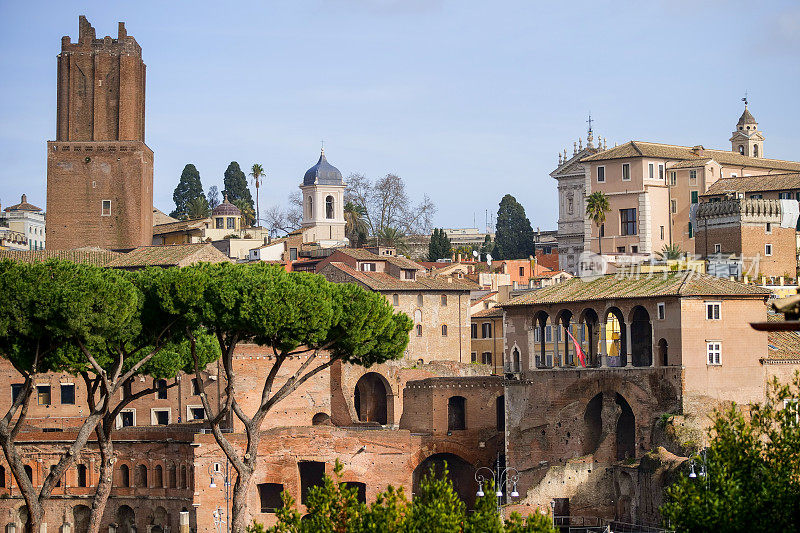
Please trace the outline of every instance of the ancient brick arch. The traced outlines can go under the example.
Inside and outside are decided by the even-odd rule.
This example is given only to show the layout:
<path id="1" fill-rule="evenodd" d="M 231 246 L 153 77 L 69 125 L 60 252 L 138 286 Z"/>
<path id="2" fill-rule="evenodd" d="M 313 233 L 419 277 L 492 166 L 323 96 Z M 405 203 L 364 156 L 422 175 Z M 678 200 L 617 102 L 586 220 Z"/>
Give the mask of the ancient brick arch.
<path id="1" fill-rule="evenodd" d="M 354 388 L 353 395 L 354 408 L 358 422 L 370 422 L 385 425 L 394 423 L 393 396 L 391 386 L 385 376 L 376 372 L 367 372 L 359 378 Z"/>
<path id="2" fill-rule="evenodd" d="M 475 486 L 474 475 L 475 469 L 474 465 L 465 460 L 460 455 L 444 452 L 439 452 L 429 456 L 414 469 L 412 476 L 412 492 L 417 494 L 423 477 L 432 471 L 438 477 L 442 476 L 446 466 L 448 473 L 447 477 L 451 480 L 454 489 L 458 496 L 466 505 L 468 509 L 474 509 L 475 501 Z"/>

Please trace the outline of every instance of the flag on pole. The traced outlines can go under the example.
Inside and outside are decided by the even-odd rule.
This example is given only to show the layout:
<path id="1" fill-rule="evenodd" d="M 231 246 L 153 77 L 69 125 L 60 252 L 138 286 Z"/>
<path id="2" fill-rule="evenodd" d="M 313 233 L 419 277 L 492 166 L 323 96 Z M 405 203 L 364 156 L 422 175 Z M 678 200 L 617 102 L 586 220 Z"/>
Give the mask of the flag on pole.
<path id="1" fill-rule="evenodd" d="M 570 328 L 565 327 L 566 332 L 574 343 L 576 353 L 581 364 L 586 369 L 586 363 L 585 356 L 579 343 L 572 334 L 569 329 Z"/>

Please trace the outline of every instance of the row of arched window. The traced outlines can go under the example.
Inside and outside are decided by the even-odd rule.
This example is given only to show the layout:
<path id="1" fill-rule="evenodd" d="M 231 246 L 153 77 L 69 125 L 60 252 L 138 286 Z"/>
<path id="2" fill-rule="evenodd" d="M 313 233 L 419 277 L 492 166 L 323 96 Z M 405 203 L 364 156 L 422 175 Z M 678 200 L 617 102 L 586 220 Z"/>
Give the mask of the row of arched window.
<path id="1" fill-rule="evenodd" d="M 177 465 L 170 465 L 167 471 L 167 475 L 165 480 L 163 467 L 157 464 L 153 469 L 152 481 L 149 477 L 149 473 L 146 465 L 140 463 L 135 469 L 135 479 L 132 479 L 131 467 L 126 464 L 119 465 L 116 487 L 166 488 L 188 488 L 191 483 L 192 470 L 183 465 L 178 469 Z"/>
<path id="2" fill-rule="evenodd" d="M 79 487 L 88 487 L 88 470 L 86 465 L 82 464 L 76 464 L 76 485 Z M 0 488 L 7 488 L 6 469 L 4 466 L 0 465 Z M 25 472 L 32 483 L 34 482 L 33 473 L 33 468 L 29 465 L 24 465 Z M 60 479 L 56 484 L 57 487 L 61 486 Z M 56 468 L 54 464 L 51 468 L 52 469 Z"/>
<path id="3" fill-rule="evenodd" d="M 327 219 L 335 219 L 335 201 L 333 196 L 328 195 L 325 200 L 325 214 Z M 307 218 L 309 219 L 313 218 L 313 197 L 308 195 L 306 205 L 307 203 Z"/>

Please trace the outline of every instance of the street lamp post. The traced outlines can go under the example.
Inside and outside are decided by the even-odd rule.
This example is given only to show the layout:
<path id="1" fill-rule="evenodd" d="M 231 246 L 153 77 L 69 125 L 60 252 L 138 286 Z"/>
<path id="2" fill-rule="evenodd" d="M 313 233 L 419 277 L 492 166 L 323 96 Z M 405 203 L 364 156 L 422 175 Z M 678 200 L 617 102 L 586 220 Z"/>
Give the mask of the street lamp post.
<path id="1" fill-rule="evenodd" d="M 483 484 L 491 479 L 494 483 L 497 513 L 502 516 L 502 508 L 503 488 L 508 482 L 512 482 L 512 491 L 509 495 L 513 498 L 518 498 L 519 494 L 517 491 L 517 484 L 519 477 L 519 472 L 513 467 L 500 468 L 499 456 L 495 471 L 489 467 L 481 467 L 476 470 L 475 479 L 479 486 L 477 493 L 477 497 L 484 497 Z"/>
<path id="2" fill-rule="evenodd" d="M 210 484 L 210 488 L 216 488 L 215 476 L 221 476 L 223 480 L 225 500 L 225 509 L 224 511 L 218 507 L 213 512 L 214 523 L 217 528 L 218 533 L 221 533 L 221 525 L 224 518 L 225 524 L 226 532 L 230 533 L 229 508 L 230 495 L 229 494 L 230 485 L 229 470 L 229 464 L 226 458 L 224 471 L 219 469 L 220 463 L 213 463 L 209 466 Z"/>

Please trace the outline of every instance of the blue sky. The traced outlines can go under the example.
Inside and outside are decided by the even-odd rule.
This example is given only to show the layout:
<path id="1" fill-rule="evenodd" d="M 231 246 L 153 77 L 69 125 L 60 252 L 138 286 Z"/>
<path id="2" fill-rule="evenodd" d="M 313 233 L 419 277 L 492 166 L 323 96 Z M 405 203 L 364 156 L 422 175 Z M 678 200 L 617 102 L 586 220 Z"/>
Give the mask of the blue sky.
<path id="1" fill-rule="evenodd" d="M 317 158 L 322 138 L 329 160 L 346 175 L 358 171 L 374 178 L 392 172 L 404 177 L 413 198 L 428 194 L 438 206 L 435 224 L 450 227 L 483 226 L 485 209 L 495 213 L 501 196 L 510 192 L 523 204 L 534 227 L 556 228 L 556 183 L 548 175 L 557 163 L 557 154 L 586 132 L 586 115 L 591 111 L 597 132 L 612 144 L 634 139 L 727 149 L 747 89 L 753 112 L 766 136 L 767 157 L 800 160 L 800 3 L 784 1 L 579 2 L 400 0 L 338 0 L 247 2 L 0 2 L 0 200 L 4 206 L 17 202 L 23 192 L 35 204 L 45 207 L 46 141 L 55 138 L 56 62 L 62 34 L 77 40 L 79 14 L 85 14 L 101 36 L 115 34 L 120 20 L 142 46 L 147 72 L 146 142 L 155 152 L 154 204 L 166 212 L 172 209 L 172 193 L 184 165 L 190 162 L 198 167 L 205 188 L 222 184 L 222 173 L 232 159 L 247 167 L 261 162 L 268 174 L 260 205 L 282 204 Z"/>

